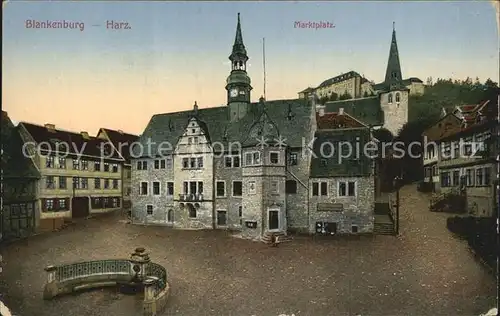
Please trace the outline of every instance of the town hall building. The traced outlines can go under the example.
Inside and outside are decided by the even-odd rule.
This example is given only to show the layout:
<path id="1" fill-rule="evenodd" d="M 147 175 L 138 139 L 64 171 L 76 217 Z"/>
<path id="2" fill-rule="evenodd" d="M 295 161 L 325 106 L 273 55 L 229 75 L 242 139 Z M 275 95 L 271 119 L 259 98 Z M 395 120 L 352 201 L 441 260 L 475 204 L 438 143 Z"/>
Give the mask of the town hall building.
<path id="1" fill-rule="evenodd" d="M 373 160 L 364 156 L 339 159 L 334 155 L 323 156 L 321 143 L 329 142 L 336 146 L 342 141 L 358 142 L 362 147 L 372 141 L 372 126 L 350 114 L 348 104 L 332 112 L 333 105 L 318 106 L 316 99 L 265 100 L 262 96 L 258 102 L 251 102 L 252 85 L 247 70 L 248 55 L 244 46 L 239 13 L 235 39 L 230 57 L 231 70 L 226 82 L 227 106 L 211 107 L 199 107 L 195 101 L 192 110 L 153 115 L 139 140 L 142 145 L 133 147 L 132 174 L 132 223 L 144 225 L 163 225 L 181 229 L 229 229 L 238 231 L 242 238 L 259 240 L 270 233 L 285 234 L 291 231 L 325 234 L 373 232 L 375 196 L 376 190 Z M 407 111 L 407 89 L 399 84 L 401 73 L 391 65 L 385 93 L 381 96 L 386 106 L 381 109 L 381 118 L 388 111 L 386 121 L 390 122 L 397 111 Z M 325 114 L 325 106 L 331 113 Z"/>

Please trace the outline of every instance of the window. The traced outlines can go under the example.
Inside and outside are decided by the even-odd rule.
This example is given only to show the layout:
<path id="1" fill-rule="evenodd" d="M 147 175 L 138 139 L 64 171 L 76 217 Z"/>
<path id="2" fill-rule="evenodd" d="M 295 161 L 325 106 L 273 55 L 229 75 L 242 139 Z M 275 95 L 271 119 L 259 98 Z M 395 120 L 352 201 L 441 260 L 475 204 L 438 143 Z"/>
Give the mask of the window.
<path id="1" fill-rule="evenodd" d="M 54 176 L 47 176 L 46 179 L 46 188 L 49 189 L 55 189 Z"/>
<path id="2" fill-rule="evenodd" d="M 199 168 L 203 168 L 203 157 L 198 157 L 197 160 L 198 164 L 197 162 L 197 167 Z"/>
<path id="3" fill-rule="evenodd" d="M 115 208 L 119 207 L 120 203 L 118 202 L 120 202 L 119 198 L 113 198 L 112 201 L 113 208 Z"/>
<path id="4" fill-rule="evenodd" d="M 460 172 L 459 170 L 455 170 L 454 172 L 453 170 L 453 185 L 455 186 L 459 186 L 460 184 Z"/>
<path id="5" fill-rule="evenodd" d="M 270 152 L 269 155 L 270 163 L 273 164 L 278 164 L 279 162 L 279 153 L 277 152 Z"/>
<path id="6" fill-rule="evenodd" d="M 126 189 L 126 196 L 130 196 L 131 194 L 131 189 L 132 188 L 128 187 Z"/>
<path id="7" fill-rule="evenodd" d="M 101 171 L 101 166 L 100 162 L 96 162 L 98 161 L 94 162 L 94 171 L 99 171 L 97 172 Z"/>
<path id="8" fill-rule="evenodd" d="M 230 168 L 232 167 L 232 157 L 230 156 L 226 156 L 225 159 L 225 167 Z"/>
<path id="9" fill-rule="evenodd" d="M 109 172 L 109 163 L 104 163 L 104 172 Z"/>
<path id="10" fill-rule="evenodd" d="M 140 187 L 140 195 L 148 195 L 148 183 L 146 182 L 141 182 Z"/>
<path id="11" fill-rule="evenodd" d="M 434 176 L 438 176 L 438 174 L 439 170 L 437 166 L 436 165 L 432 167 L 432 175 Z"/>
<path id="12" fill-rule="evenodd" d="M 73 169 L 75 170 L 79 170 L 79 160 L 75 159 L 73 159 Z"/>
<path id="13" fill-rule="evenodd" d="M 247 152 L 245 156 L 245 163 L 247 166 L 251 166 L 258 165 L 261 163 L 260 154 L 260 152 Z"/>
<path id="14" fill-rule="evenodd" d="M 233 181 L 232 185 L 233 185 L 232 191 L 232 195 L 237 197 L 241 197 L 242 195 L 242 181 Z"/>
<path id="15" fill-rule="evenodd" d="M 75 189 L 79 189 L 80 187 L 80 179 L 77 177 L 73 177 L 73 188 Z"/>
<path id="16" fill-rule="evenodd" d="M 338 195 L 339 197 L 352 196 L 350 197 L 356 196 L 356 182 L 350 181 L 348 181 L 346 182 L 343 181 L 338 183 Z"/>
<path id="17" fill-rule="evenodd" d="M 389 94 L 388 97 L 388 102 L 390 105 L 393 101 L 393 98 L 392 94 Z"/>
<path id="18" fill-rule="evenodd" d="M 117 173 L 118 171 L 118 164 L 112 164 L 112 171 L 113 173 Z"/>
<path id="19" fill-rule="evenodd" d="M 279 193 L 279 181 L 275 180 L 271 180 L 270 183 L 270 192 L 275 194 L 278 193 Z"/>
<path id="20" fill-rule="evenodd" d="M 62 169 L 66 169 L 66 158 L 63 157 L 59 157 L 58 160 L 59 168 Z"/>
<path id="21" fill-rule="evenodd" d="M 174 183 L 172 182 L 167 182 L 167 196 L 173 196 L 174 194 Z"/>
<path id="22" fill-rule="evenodd" d="M 466 169 L 466 185 L 469 186 L 474 186 L 475 174 L 475 170 L 473 169 Z"/>
<path id="23" fill-rule="evenodd" d="M 328 190 L 328 186 L 327 182 L 313 182 L 312 185 L 312 195 L 315 196 L 327 196 Z"/>
<path id="24" fill-rule="evenodd" d="M 82 168 L 80 169 L 84 170 L 88 170 L 89 169 L 88 162 L 87 160 L 81 160 L 81 166 Z"/>
<path id="25" fill-rule="evenodd" d="M 155 160 L 154 163 L 154 169 L 159 169 L 160 165 L 160 161 L 159 160 Z"/>
<path id="26" fill-rule="evenodd" d="M 295 152 L 291 152 L 289 155 L 289 164 L 292 165 L 297 165 L 298 163 L 298 154 Z"/>
<path id="27" fill-rule="evenodd" d="M 395 95 L 396 104 L 397 103 L 401 102 L 400 101 L 400 94 L 398 91 Z"/>
<path id="28" fill-rule="evenodd" d="M 190 162 L 189 167 L 191 168 L 195 168 L 196 166 L 196 158 L 190 158 Z"/>
<path id="29" fill-rule="evenodd" d="M 52 199 L 47 199 L 46 202 L 46 210 L 51 211 L 49 210 L 54 210 L 54 200 Z"/>
<path id="30" fill-rule="evenodd" d="M 148 216 L 152 216 L 153 214 L 153 205 L 147 205 L 146 208 L 146 212 Z"/>
<path id="31" fill-rule="evenodd" d="M 484 178 L 483 173 L 483 168 L 480 168 L 476 170 L 476 185 L 479 186 L 483 185 Z"/>
<path id="32" fill-rule="evenodd" d="M 58 199 L 58 208 L 61 209 L 66 209 L 67 205 L 66 207 L 66 199 Z"/>
<path id="33" fill-rule="evenodd" d="M 113 179 L 113 189 L 118 189 L 119 184 L 117 179 Z"/>
<path id="34" fill-rule="evenodd" d="M 147 170 L 147 161 L 138 161 L 137 164 L 137 170 Z"/>
<path id="35" fill-rule="evenodd" d="M 59 179 L 59 189 L 66 189 L 67 187 L 67 178 L 63 176 L 60 176 Z"/>
<path id="36" fill-rule="evenodd" d="M 55 160 L 54 156 L 46 156 L 46 168 L 54 168 L 54 158 Z"/>
<path id="37" fill-rule="evenodd" d="M 252 195 L 256 194 L 256 182 L 254 181 L 249 181 L 248 184 L 248 194 Z"/>
<path id="38" fill-rule="evenodd" d="M 188 144 L 191 145 L 192 143 L 192 137 L 189 137 L 188 140 Z"/>
<path id="39" fill-rule="evenodd" d="M 325 159 L 321 159 L 320 163 L 322 167 L 326 167 L 327 165 L 327 160 Z"/>
<path id="40" fill-rule="evenodd" d="M 491 167 L 488 167 L 484 168 L 484 185 L 490 185 L 491 177 Z"/>
<path id="41" fill-rule="evenodd" d="M 183 192 L 184 194 L 188 194 L 189 192 L 189 185 L 187 181 L 186 180 L 183 184 Z"/>
<path id="42" fill-rule="evenodd" d="M 165 159 L 161 159 L 160 162 L 160 169 L 165 169 L 166 167 L 166 163 Z"/>
<path id="43" fill-rule="evenodd" d="M 357 233 L 358 231 L 358 226 L 354 225 L 352 225 L 351 228 L 351 232 L 353 233 Z"/>
<path id="44" fill-rule="evenodd" d="M 81 178 L 81 189 L 88 189 L 88 178 Z"/>
<path id="45" fill-rule="evenodd" d="M 166 159 L 166 168 L 171 169 L 173 166 L 173 161 L 171 156 L 168 156 Z"/>
<path id="46" fill-rule="evenodd" d="M 94 181 L 94 188 L 96 189 L 100 189 L 101 187 L 101 179 L 99 178 L 95 178 Z"/>
<path id="47" fill-rule="evenodd" d="M 468 157 L 472 154 L 472 137 L 466 137 L 464 140 L 464 154 L 467 158 Z"/>
<path id="48" fill-rule="evenodd" d="M 238 155 L 232 156 L 234 155 L 229 155 L 224 157 L 224 161 L 225 165 L 226 168 L 230 168 L 232 167 L 236 168 L 240 167 L 240 156 Z"/>
<path id="49" fill-rule="evenodd" d="M 296 194 L 297 192 L 297 181 L 293 180 L 286 180 L 285 186 L 285 190 L 287 194 Z"/>
<path id="50" fill-rule="evenodd" d="M 195 145 L 199 144 L 199 138 L 197 137 L 195 137 L 193 138 L 194 142 Z"/>
<path id="51" fill-rule="evenodd" d="M 174 211 L 173 209 L 169 209 L 167 213 L 167 222 L 171 223 L 174 222 Z"/>
<path id="52" fill-rule="evenodd" d="M 153 184 L 153 195 L 160 195 L 160 182 L 154 181 Z"/>
<path id="53" fill-rule="evenodd" d="M 448 172 L 441 172 L 441 186 L 444 187 L 449 187 L 451 185 L 450 180 L 450 173 Z"/>
<path id="54" fill-rule="evenodd" d="M 238 168 L 240 167 L 240 156 L 233 156 L 233 167 Z"/>
<path id="55" fill-rule="evenodd" d="M 238 206 L 238 211 L 239 221 L 239 225 L 242 226 L 242 206 L 240 206 L 242 205 Z"/>
<path id="56" fill-rule="evenodd" d="M 197 213 L 196 209 L 192 204 L 189 203 L 187 204 L 188 206 L 189 217 L 191 218 L 195 218 L 197 217 Z"/>
<path id="57" fill-rule="evenodd" d="M 104 189 L 109 189 L 110 185 L 109 183 L 109 179 L 104 179 Z"/>
<path id="58" fill-rule="evenodd" d="M 216 184 L 216 196 L 219 197 L 225 197 L 225 182 L 223 181 L 217 181 Z"/>
<path id="59" fill-rule="evenodd" d="M 182 160 L 183 168 L 189 168 L 189 158 L 183 158 Z"/>

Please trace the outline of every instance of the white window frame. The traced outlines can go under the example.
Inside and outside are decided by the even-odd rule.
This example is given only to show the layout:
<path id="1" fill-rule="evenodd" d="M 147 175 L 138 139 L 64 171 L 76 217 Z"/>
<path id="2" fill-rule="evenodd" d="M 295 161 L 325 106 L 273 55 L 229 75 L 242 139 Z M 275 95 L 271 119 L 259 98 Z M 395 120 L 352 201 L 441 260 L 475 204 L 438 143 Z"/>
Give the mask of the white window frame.
<path id="1" fill-rule="evenodd" d="M 170 224 L 173 224 L 175 221 L 175 212 L 174 208 L 169 208 L 167 209 L 166 218 L 166 222 Z M 170 221 L 169 218 L 169 214 L 171 210 L 172 212 L 172 219 L 174 219 Z"/>
<path id="2" fill-rule="evenodd" d="M 228 213 L 226 209 L 216 209 L 216 223 L 217 227 L 227 227 L 228 225 Z M 219 225 L 218 220 L 218 214 L 219 210 L 221 212 L 225 212 L 226 216 L 226 224 L 224 225 Z"/>
<path id="3" fill-rule="evenodd" d="M 262 156 L 260 152 L 258 151 L 250 151 L 245 153 L 245 166 L 258 166 L 262 165 Z M 259 159 L 259 163 L 256 163 L 254 157 L 255 154 L 258 154 Z M 249 154 L 250 156 L 251 154 L 251 163 L 249 163 L 247 158 Z"/>
<path id="4" fill-rule="evenodd" d="M 243 195 L 243 181 L 241 180 L 232 180 L 231 183 L 232 187 L 231 188 L 231 196 L 234 197 L 242 197 Z M 240 196 L 236 195 L 234 195 L 234 183 L 236 182 L 240 182 L 241 184 L 241 194 Z"/>
<path id="5" fill-rule="evenodd" d="M 148 196 L 149 194 L 149 183 L 146 181 L 141 181 L 140 184 L 139 191 L 139 195 L 142 196 Z M 143 183 L 146 183 L 148 187 L 147 188 L 147 192 L 146 194 L 142 194 L 142 189 Z"/>
<path id="6" fill-rule="evenodd" d="M 248 186 L 248 190 L 247 194 L 251 195 L 255 195 L 257 190 L 256 185 L 256 181 L 254 180 L 250 180 L 247 182 Z M 250 190 L 250 183 L 253 183 L 254 185 L 254 191 Z"/>
<path id="7" fill-rule="evenodd" d="M 226 181 L 224 180 L 216 180 L 215 187 L 215 194 L 216 198 L 223 198 L 227 197 L 227 192 Z M 218 188 L 218 183 L 220 183 L 220 182 L 224 184 L 224 195 L 218 195 L 218 191 L 217 186 Z"/>
<path id="8" fill-rule="evenodd" d="M 269 164 L 274 165 L 279 165 L 280 163 L 280 152 L 278 151 L 270 151 L 268 156 L 269 158 Z M 273 154 L 277 154 L 278 161 L 275 163 L 272 162 L 271 155 Z"/>
<path id="9" fill-rule="evenodd" d="M 146 204 L 146 215 L 147 217 L 151 217 L 154 216 L 154 205 L 152 204 Z M 148 214 L 147 210 L 149 205 L 150 207 L 151 205 L 153 212 L 152 210 L 152 214 Z"/>
<path id="10" fill-rule="evenodd" d="M 349 180 L 345 181 L 338 181 L 337 184 L 337 197 L 342 198 L 350 198 L 357 197 L 358 193 L 358 181 L 356 180 Z M 340 195 L 340 187 L 341 183 L 345 183 L 346 187 L 346 195 Z M 354 183 L 354 195 L 349 195 L 349 184 L 350 182 Z"/>
<path id="11" fill-rule="evenodd" d="M 311 197 L 323 197 L 328 196 L 330 195 L 328 191 L 329 187 L 329 185 L 328 181 L 312 181 L 311 184 Z M 326 183 L 326 195 L 322 195 L 321 192 L 321 183 Z M 317 183 L 318 185 L 318 195 L 313 195 L 313 187 L 314 183 Z"/>
<path id="12" fill-rule="evenodd" d="M 151 188 L 152 188 L 151 192 L 153 196 L 161 196 L 162 188 L 161 181 L 152 181 L 151 184 Z M 154 191 L 154 183 L 159 183 L 159 194 L 155 194 Z"/>
<path id="13" fill-rule="evenodd" d="M 270 193 L 273 194 L 278 194 L 280 193 L 280 189 L 279 180 L 270 180 Z M 276 189 L 275 191 L 271 191 L 271 190 L 273 187 L 273 183 L 276 183 Z"/>

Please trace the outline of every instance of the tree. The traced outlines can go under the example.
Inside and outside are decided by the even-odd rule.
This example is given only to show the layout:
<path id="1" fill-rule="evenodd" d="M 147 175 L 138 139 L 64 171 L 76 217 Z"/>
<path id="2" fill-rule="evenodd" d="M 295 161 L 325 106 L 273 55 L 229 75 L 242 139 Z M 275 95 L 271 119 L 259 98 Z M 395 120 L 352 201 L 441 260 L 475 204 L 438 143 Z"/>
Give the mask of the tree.
<path id="1" fill-rule="evenodd" d="M 384 143 L 392 142 L 394 138 L 394 135 L 388 130 L 384 128 L 379 128 L 381 129 L 375 130 L 373 132 L 373 136 L 378 140 L 381 142 L 386 142 Z"/>
<path id="2" fill-rule="evenodd" d="M 363 93 L 363 97 L 365 97 L 365 98 L 369 96 L 368 91 L 364 90 L 366 91 Z"/>
<path id="3" fill-rule="evenodd" d="M 347 91 L 339 97 L 339 100 L 347 100 L 352 99 L 352 97 Z"/>
<path id="4" fill-rule="evenodd" d="M 337 101 L 338 99 L 338 95 L 336 93 L 332 93 L 329 98 L 330 101 Z"/>

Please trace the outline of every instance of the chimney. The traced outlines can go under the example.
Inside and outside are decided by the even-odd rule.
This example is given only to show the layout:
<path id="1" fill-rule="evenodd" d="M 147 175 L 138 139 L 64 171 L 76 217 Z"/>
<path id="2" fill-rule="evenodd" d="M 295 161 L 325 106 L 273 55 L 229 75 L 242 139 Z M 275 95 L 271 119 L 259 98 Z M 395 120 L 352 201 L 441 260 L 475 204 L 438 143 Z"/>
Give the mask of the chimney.
<path id="1" fill-rule="evenodd" d="M 89 134 L 87 133 L 89 132 L 83 131 L 82 130 L 81 135 L 85 140 L 89 140 L 90 138 Z"/>
<path id="2" fill-rule="evenodd" d="M 342 108 L 339 108 L 338 115 L 343 115 L 344 113 L 344 108 L 340 107 Z"/>
<path id="3" fill-rule="evenodd" d="M 198 113 L 198 107 L 197 102 L 196 100 L 193 106 L 193 110 L 195 115 L 199 114 Z"/>
<path id="4" fill-rule="evenodd" d="M 45 128 L 50 132 L 55 132 L 55 126 L 56 125 L 52 124 L 47 123 L 46 125 L 45 123 Z"/>

